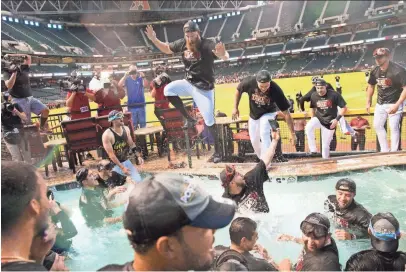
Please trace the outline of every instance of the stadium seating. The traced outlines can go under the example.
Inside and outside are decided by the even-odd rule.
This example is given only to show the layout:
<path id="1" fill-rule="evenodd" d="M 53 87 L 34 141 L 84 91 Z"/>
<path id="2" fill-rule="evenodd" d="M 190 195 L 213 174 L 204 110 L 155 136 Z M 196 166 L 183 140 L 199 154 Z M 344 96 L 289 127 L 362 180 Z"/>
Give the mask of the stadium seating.
<path id="1" fill-rule="evenodd" d="M 112 49 L 115 49 L 121 46 L 123 46 L 117 37 L 114 32 L 114 29 L 109 27 L 88 27 L 88 31 L 92 34 L 94 35 L 100 40 L 108 47 Z"/>
<path id="2" fill-rule="evenodd" d="M 286 47 L 285 49 L 288 50 L 293 50 L 302 48 L 302 47 L 304 43 L 304 41 L 302 40 L 292 40 L 287 42 Z"/>
<path id="3" fill-rule="evenodd" d="M 239 31 L 240 35 L 238 40 L 242 40 L 247 39 L 252 37 L 252 32 L 255 28 L 256 27 L 260 12 L 261 8 L 255 8 L 245 12 L 245 16 L 244 16 L 242 24 Z"/>
<path id="4" fill-rule="evenodd" d="M 263 49 L 263 48 L 261 45 L 260 47 L 256 47 L 246 48 L 244 52 L 243 56 L 256 55 L 261 54 L 261 53 Z"/>
<path id="5" fill-rule="evenodd" d="M 156 36 L 160 41 L 167 42 L 166 38 L 165 37 L 165 26 L 163 25 L 153 25 L 153 28 L 156 33 Z M 146 27 L 141 27 L 142 31 L 145 31 Z"/>
<path id="6" fill-rule="evenodd" d="M 230 58 L 235 57 L 240 57 L 243 52 L 243 50 L 242 49 L 238 49 L 236 50 L 231 50 L 227 52 L 229 52 L 229 56 Z"/>
<path id="7" fill-rule="evenodd" d="M 166 28 L 168 40 L 168 42 L 172 42 L 176 40 L 180 39 L 184 37 L 183 30 L 183 23 L 176 23 L 172 24 L 169 24 L 165 26 Z M 201 30 L 203 34 L 204 29 L 201 29 Z"/>
<path id="8" fill-rule="evenodd" d="M 274 74 L 278 72 L 283 66 L 285 62 L 282 60 L 266 60 L 262 69 L 268 70 L 271 74 Z"/>
<path id="9" fill-rule="evenodd" d="M 327 38 L 326 36 L 318 36 L 316 37 L 312 37 L 308 38 L 306 43 L 305 46 L 306 47 L 313 47 L 325 45 Z"/>
<path id="10" fill-rule="evenodd" d="M 329 17 L 336 16 L 340 15 L 344 13 L 344 9 L 347 3 L 347 1 L 328 1 L 327 7 L 324 14 L 323 18 L 327 18 Z"/>
<path id="11" fill-rule="evenodd" d="M 277 21 L 279 9 L 281 4 L 281 2 L 277 1 L 279 2 L 273 2 L 273 4 L 264 6 L 262 9 L 262 14 L 261 18 L 258 29 L 263 29 L 270 28 L 275 26 Z"/>
<path id="12" fill-rule="evenodd" d="M 382 36 L 388 36 L 400 34 L 406 34 L 406 24 L 403 25 L 402 25 L 391 27 L 385 27 L 382 32 Z"/>
<path id="13" fill-rule="evenodd" d="M 359 67 L 361 68 L 370 67 L 374 65 L 375 65 L 375 61 L 372 54 L 375 48 L 373 47 L 369 47 L 366 51 L 366 52 L 363 58 L 360 63 Z"/>
<path id="14" fill-rule="evenodd" d="M 239 65 L 235 65 L 237 66 L 230 66 L 221 68 L 219 71 L 216 71 L 216 75 L 233 75 L 235 73 L 239 72 L 241 70 L 241 66 Z"/>
<path id="15" fill-rule="evenodd" d="M 57 40 L 62 40 L 66 42 L 69 46 L 72 46 L 80 48 L 86 53 L 84 54 L 93 54 L 89 47 L 81 40 L 79 40 L 75 37 L 68 31 L 67 30 L 51 29 L 45 29 L 45 33 L 48 33 L 49 36 L 57 37 L 59 39 Z"/>
<path id="16" fill-rule="evenodd" d="M 264 53 L 278 52 L 283 50 L 284 45 L 282 44 L 273 44 L 269 45 L 266 45 L 265 48 Z"/>
<path id="17" fill-rule="evenodd" d="M 320 16 L 325 3 L 325 1 L 307 1 L 302 20 L 303 25 L 303 29 L 309 29 L 314 28 L 314 24 L 315 22 Z"/>
<path id="18" fill-rule="evenodd" d="M 146 46 L 146 45 L 142 36 L 140 32 L 140 28 L 131 26 L 128 26 L 124 27 L 117 27 L 115 30 L 118 35 L 125 45 L 125 46 L 129 47 L 140 46 Z M 156 32 L 155 28 L 154 29 Z"/>
<path id="19" fill-rule="evenodd" d="M 406 66 L 406 43 L 403 43 L 396 47 L 393 57 L 394 60 L 400 64 L 404 66 Z"/>
<path id="20" fill-rule="evenodd" d="M 337 56 L 335 55 L 316 55 L 314 60 L 307 66 L 306 67 L 305 71 L 320 70 L 325 69 L 330 65 L 332 60 Z"/>
<path id="21" fill-rule="evenodd" d="M 362 52 L 354 52 L 350 53 L 341 53 L 338 57 L 334 62 L 331 67 L 331 68 L 339 70 L 340 69 L 354 68 L 359 60 L 362 54 Z"/>
<path id="22" fill-rule="evenodd" d="M 365 19 L 366 19 L 365 14 L 366 11 L 369 7 L 371 3 L 371 1 L 367 0 L 361 0 L 357 1 L 350 1 L 349 9 L 348 10 L 349 18 L 349 22 L 353 22 L 358 21 Z"/>
<path id="23" fill-rule="evenodd" d="M 377 30 L 367 30 L 365 31 L 359 32 L 358 31 L 354 37 L 353 41 L 364 40 L 368 39 L 377 38 L 379 33 L 379 31 Z"/>
<path id="24" fill-rule="evenodd" d="M 399 1 L 382 0 L 381 0 L 379 1 L 374 1 L 374 9 L 381 7 L 387 6 L 395 4 L 397 4 Z"/>
<path id="25" fill-rule="evenodd" d="M 84 43 L 85 43 L 91 48 L 92 48 L 96 49 L 98 53 L 103 55 L 108 53 L 103 45 L 91 34 L 89 32 L 86 27 L 71 27 L 66 30 L 70 33 L 70 34 L 76 37 Z"/>
<path id="26" fill-rule="evenodd" d="M 287 61 L 287 66 L 286 64 L 285 69 L 283 72 L 291 73 L 292 72 L 300 72 L 313 58 L 313 56 L 308 56 L 305 58 L 301 58 L 300 56 L 296 56 L 296 58 L 292 58 L 292 59 Z"/>
<path id="27" fill-rule="evenodd" d="M 210 20 L 208 21 L 208 25 L 204 34 L 205 37 L 209 38 L 218 36 L 220 29 L 225 19 L 224 17 L 220 19 L 216 19 Z"/>
<path id="28" fill-rule="evenodd" d="M 303 3 L 302 1 L 285 1 L 284 0 L 279 23 L 280 31 L 281 32 L 290 32 L 294 30 L 294 25 L 298 23 L 301 11 L 302 11 Z"/>
<path id="29" fill-rule="evenodd" d="M 224 42 L 229 42 L 232 40 L 232 36 L 236 31 L 239 23 L 241 19 L 242 14 L 238 14 L 240 15 L 231 16 L 227 17 L 227 21 L 220 35 L 221 35 L 221 40 Z"/>
<path id="30" fill-rule="evenodd" d="M 345 33 L 347 34 L 343 34 L 335 36 L 331 36 L 331 37 L 328 42 L 329 46 L 331 44 L 338 44 L 348 42 L 350 41 L 352 34 L 353 33 Z"/>

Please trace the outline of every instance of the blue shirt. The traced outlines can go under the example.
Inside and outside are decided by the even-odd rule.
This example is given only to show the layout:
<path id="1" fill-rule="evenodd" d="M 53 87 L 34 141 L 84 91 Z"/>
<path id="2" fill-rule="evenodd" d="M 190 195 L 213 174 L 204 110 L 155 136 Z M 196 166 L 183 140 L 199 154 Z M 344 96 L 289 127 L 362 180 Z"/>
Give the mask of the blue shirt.
<path id="1" fill-rule="evenodd" d="M 135 80 L 133 80 L 130 75 L 126 80 L 125 83 L 126 89 L 127 87 L 128 104 L 140 103 L 144 103 L 145 101 L 144 89 L 143 82 L 143 78 L 139 77 Z M 145 107 L 145 105 L 141 105 L 139 106 L 133 106 L 136 107 Z"/>

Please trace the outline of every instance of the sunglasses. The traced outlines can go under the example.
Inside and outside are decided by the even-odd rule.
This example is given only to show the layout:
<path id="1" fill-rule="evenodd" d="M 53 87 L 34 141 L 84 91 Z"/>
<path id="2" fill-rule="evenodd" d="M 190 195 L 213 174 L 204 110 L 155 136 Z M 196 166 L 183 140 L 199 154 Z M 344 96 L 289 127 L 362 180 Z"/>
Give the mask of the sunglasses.
<path id="1" fill-rule="evenodd" d="M 387 241 L 396 240 L 400 236 L 400 232 L 399 228 L 395 233 L 390 233 L 378 232 L 373 229 L 372 225 L 370 221 L 369 229 L 374 237 L 378 238 L 380 240 Z"/>

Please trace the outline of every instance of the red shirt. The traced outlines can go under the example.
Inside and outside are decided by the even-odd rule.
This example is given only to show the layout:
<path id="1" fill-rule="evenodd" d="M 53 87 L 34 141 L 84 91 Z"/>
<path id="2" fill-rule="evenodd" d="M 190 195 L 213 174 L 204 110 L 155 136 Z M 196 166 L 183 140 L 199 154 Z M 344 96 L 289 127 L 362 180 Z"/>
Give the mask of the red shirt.
<path id="1" fill-rule="evenodd" d="M 120 105 L 120 96 L 116 95 L 114 91 L 107 89 L 103 89 L 98 91 L 95 93 L 95 102 L 98 103 L 98 116 L 101 116 L 108 115 L 110 111 L 114 110 L 123 111 L 121 106 Z M 108 108 L 106 109 L 103 108 Z"/>
<path id="2" fill-rule="evenodd" d="M 161 87 L 156 88 L 154 83 L 155 82 L 151 81 L 150 85 L 151 91 L 154 87 L 156 92 L 155 95 L 155 101 L 160 101 L 164 100 L 167 102 L 163 103 L 155 103 L 155 108 L 164 109 L 168 109 L 169 107 L 169 102 L 167 98 L 164 94 L 164 87 L 168 84 L 164 85 L 160 86 Z"/>
<path id="3" fill-rule="evenodd" d="M 356 118 L 353 118 L 350 123 L 350 126 L 355 128 L 356 131 L 361 134 L 365 134 L 365 129 L 361 129 L 361 127 L 366 125 L 369 126 L 369 121 L 361 117 L 360 119 Z"/>
<path id="4" fill-rule="evenodd" d="M 71 114 L 70 112 L 71 120 L 73 120 L 91 117 L 90 107 L 88 98 L 85 94 L 81 92 L 77 92 L 73 101 L 72 107 L 70 108 Z M 72 94 L 72 92 L 68 92 L 67 95 L 66 99 L 69 99 Z"/>

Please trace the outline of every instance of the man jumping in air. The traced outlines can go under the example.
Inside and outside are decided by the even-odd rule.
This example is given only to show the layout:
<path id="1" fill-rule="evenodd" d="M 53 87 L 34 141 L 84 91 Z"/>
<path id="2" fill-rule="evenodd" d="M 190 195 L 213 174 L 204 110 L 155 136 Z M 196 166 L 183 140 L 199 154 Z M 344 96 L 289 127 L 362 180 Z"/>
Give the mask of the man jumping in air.
<path id="1" fill-rule="evenodd" d="M 186 120 L 185 124 L 185 128 L 194 127 L 196 121 L 187 112 L 179 96 L 191 96 L 199 109 L 207 126 L 215 140 L 215 152 L 212 158 L 213 162 L 217 163 L 221 161 L 219 142 L 215 124 L 214 107 L 214 60 L 218 58 L 228 61 L 229 55 L 223 43 L 216 43 L 201 36 L 198 24 L 192 21 L 188 21 L 183 28 L 184 34 L 184 38 L 180 39 L 168 44 L 157 39 L 156 34 L 151 25 L 148 25 L 145 32 L 148 37 L 161 52 L 168 54 L 182 52 L 182 58 L 185 68 L 186 78 L 182 80 L 177 80 L 170 83 L 164 88 L 164 93 L 173 106 L 179 110 Z"/>

